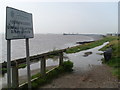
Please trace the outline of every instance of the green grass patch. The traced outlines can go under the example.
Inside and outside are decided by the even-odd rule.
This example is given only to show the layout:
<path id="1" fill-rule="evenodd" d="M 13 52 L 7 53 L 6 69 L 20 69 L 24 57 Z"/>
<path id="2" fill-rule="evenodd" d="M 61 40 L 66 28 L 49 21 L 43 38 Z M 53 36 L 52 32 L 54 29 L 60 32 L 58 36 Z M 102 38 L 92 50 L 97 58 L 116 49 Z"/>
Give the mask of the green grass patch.
<path id="1" fill-rule="evenodd" d="M 95 47 L 101 45 L 106 42 L 109 41 L 109 42 L 113 40 L 117 40 L 117 37 L 113 37 L 111 36 L 109 37 L 104 37 L 103 39 L 93 42 L 80 45 L 73 47 L 67 49 L 66 52 L 67 53 L 74 53 L 84 50 L 90 49 Z"/>
<path id="2" fill-rule="evenodd" d="M 116 68 L 120 68 L 120 58 L 114 57 L 108 62 L 105 62 L 110 66 Z"/>
<path id="3" fill-rule="evenodd" d="M 64 64 L 56 68 L 48 73 L 43 77 L 44 76 L 40 76 L 42 75 L 40 74 L 33 75 L 35 76 L 31 78 L 35 78 L 38 77 L 38 79 L 34 80 L 32 83 L 32 89 L 37 88 L 38 88 L 43 85 L 49 83 L 55 78 L 56 78 L 61 75 L 67 72 L 69 72 L 73 71 L 72 67 L 73 69 L 73 63 L 72 62 L 68 60 L 69 61 L 66 61 L 63 63 Z M 26 88 L 29 86 L 26 84 L 23 86 L 19 88 Z"/>

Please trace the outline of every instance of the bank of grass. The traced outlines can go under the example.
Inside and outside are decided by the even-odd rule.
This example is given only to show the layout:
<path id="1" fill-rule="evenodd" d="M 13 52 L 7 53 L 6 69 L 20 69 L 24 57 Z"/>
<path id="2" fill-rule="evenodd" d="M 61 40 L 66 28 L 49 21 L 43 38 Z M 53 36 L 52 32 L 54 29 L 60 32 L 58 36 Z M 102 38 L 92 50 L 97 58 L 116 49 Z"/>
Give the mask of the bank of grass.
<path id="1" fill-rule="evenodd" d="M 111 67 L 113 67 L 112 73 L 114 73 L 112 74 L 118 77 L 119 80 L 120 78 L 120 37 L 116 37 L 116 39 L 109 41 L 111 42 L 104 47 L 100 49 L 100 50 L 104 51 L 109 48 L 111 47 L 113 51 L 112 52 L 112 58 L 107 62 L 106 63 L 103 59 L 103 63 L 104 63 L 110 66 Z M 109 37 L 110 39 L 115 37 Z"/>
<path id="2" fill-rule="evenodd" d="M 40 75 L 42 74 L 37 74 L 31 77 L 33 78 L 33 79 L 37 77 L 39 78 L 35 80 L 32 82 L 32 89 L 36 89 L 43 85 L 51 82 L 52 80 L 60 75 L 61 75 L 67 72 L 72 72 L 73 71 L 72 67 L 73 69 L 73 63 L 72 62 L 68 60 L 69 61 L 64 61 L 63 65 L 62 65 L 58 67 L 53 70 L 52 70 L 43 77 L 43 76 Z M 22 89 L 29 87 L 28 86 L 26 83 L 24 86 L 20 87 Z"/>
<path id="3" fill-rule="evenodd" d="M 109 42 L 117 39 L 117 37 L 116 37 L 108 36 L 110 37 L 105 37 L 101 39 L 94 42 L 84 44 L 72 47 L 67 49 L 66 51 L 67 55 L 69 53 L 74 53 L 84 50 L 90 49 L 103 44 L 105 42 L 109 41 Z"/>

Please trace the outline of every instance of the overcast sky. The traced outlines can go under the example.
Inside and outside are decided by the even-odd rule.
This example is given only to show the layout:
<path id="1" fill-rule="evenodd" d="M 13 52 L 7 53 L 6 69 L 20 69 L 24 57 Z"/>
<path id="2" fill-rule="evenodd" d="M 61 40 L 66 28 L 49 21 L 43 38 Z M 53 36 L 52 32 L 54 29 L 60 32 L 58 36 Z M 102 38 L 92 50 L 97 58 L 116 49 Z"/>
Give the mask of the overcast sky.
<path id="1" fill-rule="evenodd" d="M 33 14 L 33 19 L 34 33 L 55 33 L 59 34 L 66 33 L 93 33 L 104 34 L 112 32 L 118 32 L 118 0 L 84 0 L 84 3 L 83 0 L 60 0 L 53 1 L 55 0 L 49 0 L 49 3 L 48 0 L 0 0 L 0 33 L 5 33 L 5 29 L 6 11 L 6 6 L 12 7 L 17 9 L 25 11 Z"/>

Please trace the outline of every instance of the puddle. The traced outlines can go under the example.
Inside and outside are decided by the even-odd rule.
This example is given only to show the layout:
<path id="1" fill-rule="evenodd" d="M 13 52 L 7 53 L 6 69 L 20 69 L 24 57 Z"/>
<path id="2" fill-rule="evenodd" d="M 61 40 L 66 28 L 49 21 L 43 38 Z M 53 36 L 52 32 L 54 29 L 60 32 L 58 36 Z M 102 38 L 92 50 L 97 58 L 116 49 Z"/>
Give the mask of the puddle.
<path id="1" fill-rule="evenodd" d="M 76 53 L 70 54 L 66 54 L 66 55 L 69 59 L 70 60 L 74 63 L 74 67 L 73 68 L 75 71 L 76 72 L 78 73 L 85 72 L 91 69 L 93 65 L 102 65 L 102 61 L 101 60 L 103 57 L 103 55 L 99 55 L 98 53 L 104 53 L 102 51 L 98 51 L 98 50 L 108 44 L 110 42 L 106 42 L 102 45 L 91 49 L 86 50 Z M 84 56 L 86 52 L 92 52 L 92 54 L 90 54 L 86 57 L 84 57 Z M 78 71 L 80 72 L 77 72 Z"/>

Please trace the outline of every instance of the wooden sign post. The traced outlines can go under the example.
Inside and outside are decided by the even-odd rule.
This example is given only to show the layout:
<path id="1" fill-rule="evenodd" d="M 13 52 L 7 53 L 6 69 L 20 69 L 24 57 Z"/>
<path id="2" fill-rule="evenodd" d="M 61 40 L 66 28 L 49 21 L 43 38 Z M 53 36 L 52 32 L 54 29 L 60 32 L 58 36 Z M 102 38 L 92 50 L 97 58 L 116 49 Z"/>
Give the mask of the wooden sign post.
<path id="1" fill-rule="evenodd" d="M 11 84 L 12 86 L 11 81 L 11 40 L 18 39 L 26 39 L 26 56 L 27 68 L 28 84 L 28 88 L 31 88 L 31 80 L 30 65 L 29 50 L 29 38 L 33 38 L 34 37 L 33 34 L 33 26 L 32 15 L 33 14 L 29 13 L 19 10 L 9 7 L 7 7 L 6 10 L 6 32 L 7 48 L 7 82 L 8 88 L 10 88 L 12 87 Z"/>

